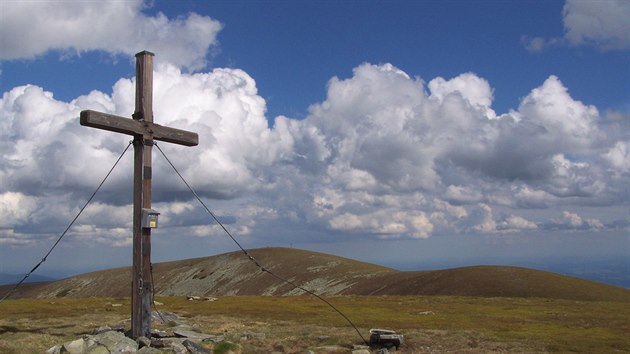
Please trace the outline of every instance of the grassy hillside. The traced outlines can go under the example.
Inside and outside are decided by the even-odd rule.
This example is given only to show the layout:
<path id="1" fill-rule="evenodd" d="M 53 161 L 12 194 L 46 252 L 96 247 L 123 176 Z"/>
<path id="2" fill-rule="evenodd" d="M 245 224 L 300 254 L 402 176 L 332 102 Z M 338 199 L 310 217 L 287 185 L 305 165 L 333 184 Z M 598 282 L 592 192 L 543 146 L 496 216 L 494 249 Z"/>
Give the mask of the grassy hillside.
<path id="1" fill-rule="evenodd" d="M 446 295 L 492 297 L 532 297 L 597 301 L 630 301 L 630 290 L 582 279 L 526 268 L 502 266 L 473 266 L 443 270 L 416 272 L 401 272 L 393 276 L 378 289 L 371 291 L 367 288 L 371 284 L 362 284 L 363 288 L 356 291 L 378 295 Z"/>
<path id="2" fill-rule="evenodd" d="M 495 266 L 480 266 L 431 271 L 405 272 L 335 256 L 302 250 L 282 248 L 264 248 L 250 251 L 252 255 L 266 268 L 319 295 L 439 295 L 493 297 L 532 297 L 594 301 L 615 301 L 630 302 L 630 290 L 576 278 L 524 268 Z M 297 290 L 259 269 L 241 251 L 214 256 L 155 264 L 153 277 L 155 293 L 162 296 L 197 295 L 201 296 L 292 295 L 302 295 L 303 291 Z M 131 268 L 119 268 L 85 274 L 50 283 L 29 286 L 21 290 L 18 296 L 48 298 L 100 296 L 107 297 L 124 297 L 130 295 Z"/>

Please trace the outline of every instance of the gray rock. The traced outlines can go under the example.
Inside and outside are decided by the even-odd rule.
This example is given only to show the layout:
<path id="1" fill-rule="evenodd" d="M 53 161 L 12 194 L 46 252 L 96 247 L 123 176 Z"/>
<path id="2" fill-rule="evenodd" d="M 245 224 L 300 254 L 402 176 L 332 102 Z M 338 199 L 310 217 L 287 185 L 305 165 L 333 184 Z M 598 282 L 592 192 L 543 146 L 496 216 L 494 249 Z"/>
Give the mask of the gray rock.
<path id="1" fill-rule="evenodd" d="M 150 347 L 143 347 L 137 351 L 137 354 L 163 354 L 164 352 L 159 349 Z"/>
<path id="2" fill-rule="evenodd" d="M 167 348 L 173 345 L 173 343 L 181 344 L 186 338 L 182 338 L 168 337 L 170 338 L 154 339 L 152 340 L 151 345 L 152 347 L 161 348 Z"/>
<path id="3" fill-rule="evenodd" d="M 162 338 L 153 338 L 152 337 L 150 346 L 156 348 L 163 348 L 167 346 L 166 342 L 165 344 Z"/>
<path id="4" fill-rule="evenodd" d="M 111 331 L 112 329 L 111 327 L 107 326 L 100 326 L 102 327 L 95 328 L 92 333 L 94 335 L 96 335 L 104 332 Z"/>
<path id="5" fill-rule="evenodd" d="M 190 325 L 186 324 L 183 324 L 181 323 L 179 324 L 173 328 L 172 329 L 173 331 L 178 330 L 192 330 L 192 327 Z"/>
<path id="6" fill-rule="evenodd" d="M 352 354 L 371 354 L 371 352 L 369 350 L 365 349 L 360 349 L 356 350 L 354 350 L 353 349 Z"/>
<path id="7" fill-rule="evenodd" d="M 148 338 L 144 336 L 142 336 L 136 339 L 136 341 L 139 348 L 148 347 L 150 347 L 151 343 L 151 340 Z"/>
<path id="8" fill-rule="evenodd" d="M 85 340 L 81 338 L 64 344 L 60 350 L 60 353 L 77 354 L 84 354 L 88 347 L 86 342 Z"/>
<path id="9" fill-rule="evenodd" d="M 212 354 L 212 351 L 202 346 L 201 345 L 189 340 L 185 340 L 182 344 L 188 350 L 190 354 Z"/>
<path id="10" fill-rule="evenodd" d="M 172 322 L 178 325 L 182 323 L 181 320 L 180 316 L 176 314 L 171 312 L 161 311 L 159 313 L 155 311 L 154 310 L 151 314 L 151 321 L 154 323 L 163 324 L 167 324 L 171 322 Z"/>
<path id="11" fill-rule="evenodd" d="M 62 345 L 55 345 L 46 351 L 46 354 L 60 354 L 61 352 Z"/>
<path id="12" fill-rule="evenodd" d="M 181 343 L 176 342 L 172 342 L 169 347 L 173 352 L 175 354 L 189 354 L 189 352 L 187 348 Z"/>
<path id="13" fill-rule="evenodd" d="M 114 352 L 103 346 L 100 345 L 95 347 L 89 348 L 86 354 L 106 354 L 117 353 L 119 352 Z M 135 351 L 132 353 L 136 353 Z"/>
<path id="14" fill-rule="evenodd" d="M 162 338 L 173 337 L 175 336 L 174 332 L 170 331 L 163 331 L 154 329 L 152 330 L 151 331 L 151 337 L 154 338 Z"/>
<path id="15" fill-rule="evenodd" d="M 109 350 L 112 353 L 136 353 L 138 349 L 138 344 L 132 339 L 127 337 L 122 333 L 113 331 L 109 331 L 91 337 L 90 339 L 96 343 L 97 345 L 102 346 Z"/>
<path id="16" fill-rule="evenodd" d="M 132 354 L 138 353 L 143 354 L 213 354 L 212 350 L 205 347 L 201 342 L 221 342 L 225 340 L 225 335 L 211 335 L 198 332 L 194 327 L 201 327 L 197 324 L 190 326 L 182 323 L 179 316 L 173 313 L 165 312 L 161 314 L 163 320 L 170 323 L 175 322 L 177 326 L 170 330 L 166 331 L 152 330 L 151 338 L 141 337 L 135 341 L 124 334 L 124 328 L 114 328 L 107 326 L 102 326 L 95 329 L 92 334 L 76 340 L 55 346 L 49 349 L 46 354 Z M 249 338 L 265 338 L 265 333 L 253 333 L 247 332 L 243 335 Z"/>
<path id="17" fill-rule="evenodd" d="M 103 326 L 101 326 L 96 328 L 92 331 L 92 335 L 97 335 L 106 332 L 110 331 L 121 332 L 121 333 L 125 332 L 125 331 L 124 327 L 120 326 L 111 327 L 107 325 Z"/>

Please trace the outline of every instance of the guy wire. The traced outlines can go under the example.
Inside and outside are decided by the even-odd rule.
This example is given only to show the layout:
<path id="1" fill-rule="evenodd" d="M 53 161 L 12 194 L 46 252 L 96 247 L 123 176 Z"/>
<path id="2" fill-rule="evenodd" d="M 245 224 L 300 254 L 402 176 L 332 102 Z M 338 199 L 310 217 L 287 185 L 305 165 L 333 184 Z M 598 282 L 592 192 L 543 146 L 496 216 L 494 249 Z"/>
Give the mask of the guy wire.
<path id="1" fill-rule="evenodd" d="M 8 292 L 0 301 L 1 302 L 8 298 L 12 294 L 16 291 L 27 278 L 43 263 L 47 260 L 47 258 L 73 225 L 88 205 L 92 200 L 108 178 L 124 155 L 132 144 L 130 141 L 129 143 L 122 153 L 118 158 L 112 167 L 86 202 L 74 218 L 45 255 L 20 281 L 20 282 L 15 285 L 13 289 Z"/>
<path id="2" fill-rule="evenodd" d="M 212 218 L 232 240 L 238 247 L 261 271 L 265 272 L 282 281 L 317 298 L 325 303 L 345 319 L 356 331 L 366 345 L 370 345 L 352 321 L 343 313 L 332 304 L 321 296 L 296 284 L 291 281 L 276 274 L 263 266 L 243 247 L 223 224 L 214 213 L 212 213 L 197 193 L 193 189 L 174 165 L 171 161 L 165 154 L 157 143 L 154 144 L 159 151 L 183 182 L 193 195 Z"/>

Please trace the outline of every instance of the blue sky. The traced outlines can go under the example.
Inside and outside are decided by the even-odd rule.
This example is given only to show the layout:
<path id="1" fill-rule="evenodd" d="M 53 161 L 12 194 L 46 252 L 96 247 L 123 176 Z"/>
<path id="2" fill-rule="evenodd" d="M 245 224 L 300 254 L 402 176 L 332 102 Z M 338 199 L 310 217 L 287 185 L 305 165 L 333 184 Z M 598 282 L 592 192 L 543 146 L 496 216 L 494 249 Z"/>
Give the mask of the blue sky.
<path id="1" fill-rule="evenodd" d="M 210 16 L 223 24 L 218 45 L 208 52 L 206 70 L 215 67 L 233 67 L 242 69 L 255 78 L 260 94 L 266 99 L 269 119 L 281 114 L 301 118 L 306 115 L 308 106 L 325 98 L 325 85 L 332 76 L 344 78 L 351 76 L 353 68 L 361 63 L 392 63 L 409 74 L 429 80 L 437 76 L 451 77 L 470 71 L 487 79 L 495 90 L 493 108 L 501 113 L 517 106 L 520 99 L 551 74 L 558 75 L 571 91 L 572 97 L 587 103 L 619 110 L 628 109 L 627 88 L 630 71 L 627 51 L 603 51 L 595 46 L 558 46 L 534 55 L 528 53 L 522 41 L 524 37 L 560 37 L 565 32 L 561 21 L 563 1 L 341 1 L 291 1 L 158 1 L 144 11 L 148 16 L 162 12 L 172 19 L 193 12 Z M 29 83 L 51 88 L 59 99 L 70 100 L 94 88 L 107 92 L 118 78 L 133 76 L 133 58 L 120 55 L 114 58 L 107 52 L 85 52 L 78 56 L 63 56 L 57 50 L 40 55 L 37 60 L 3 61 L 3 89 Z M 66 80 L 69 74 L 79 78 L 89 76 L 90 80 Z"/>
<path id="2" fill-rule="evenodd" d="M 134 53 L 146 49 L 156 53 L 155 121 L 199 132 L 201 144 L 195 148 L 164 147 L 187 177 L 248 247 L 292 245 L 390 265 L 417 266 L 443 264 L 554 262 L 560 259 L 622 257 L 630 252 L 628 222 L 630 43 L 630 5 L 624 1 L 253 1 L 57 2 L 2 2 L 0 80 L 2 99 L 0 182 L 0 272 L 24 272 L 43 255 L 124 148 L 127 138 L 78 126 L 78 112 L 89 108 L 129 117 L 133 106 Z M 49 272 L 67 273 L 130 264 L 130 154 L 112 177 L 97 201 L 46 264 Z M 210 255 L 235 249 L 207 219 L 160 157 L 156 155 L 155 208 L 163 212 L 160 229 L 155 233 L 154 261 Z"/>

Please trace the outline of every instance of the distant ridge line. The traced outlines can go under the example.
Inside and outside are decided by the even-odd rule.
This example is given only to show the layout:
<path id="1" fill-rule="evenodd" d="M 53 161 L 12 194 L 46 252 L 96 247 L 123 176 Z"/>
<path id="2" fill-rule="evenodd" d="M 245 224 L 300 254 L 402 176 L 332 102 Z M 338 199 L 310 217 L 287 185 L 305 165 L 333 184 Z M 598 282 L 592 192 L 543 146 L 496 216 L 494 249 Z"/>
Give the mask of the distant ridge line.
<path id="1" fill-rule="evenodd" d="M 290 248 L 262 248 L 248 251 L 268 268 L 306 289 L 324 296 L 353 295 L 366 296 L 406 296 L 429 295 L 489 297 L 530 297 L 587 301 L 607 301 L 630 302 L 630 290 L 589 280 L 521 267 L 505 266 L 472 266 L 439 270 L 421 271 L 403 271 L 332 255 Z M 156 296 L 229 296 L 242 295 L 285 296 L 300 295 L 304 293 L 257 269 L 240 251 L 219 255 L 153 264 Z M 27 286 L 13 297 L 53 298 L 58 297 L 127 297 L 130 293 L 129 283 L 130 267 L 87 273 L 56 281 Z M 4 291 L 5 286 L 0 288 L 0 296 Z"/>

